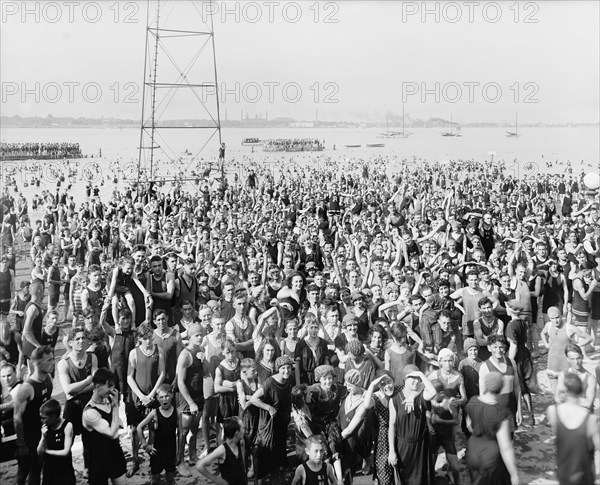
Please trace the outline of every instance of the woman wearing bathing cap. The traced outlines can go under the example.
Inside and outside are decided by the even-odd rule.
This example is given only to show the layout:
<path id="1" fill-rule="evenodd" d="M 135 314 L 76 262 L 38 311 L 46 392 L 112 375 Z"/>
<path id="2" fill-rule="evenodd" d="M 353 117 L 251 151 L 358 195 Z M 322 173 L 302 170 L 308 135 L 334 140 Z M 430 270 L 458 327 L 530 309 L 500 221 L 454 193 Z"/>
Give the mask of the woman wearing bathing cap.
<path id="1" fill-rule="evenodd" d="M 461 406 L 467 402 L 467 397 L 463 375 L 455 369 L 458 361 L 456 354 L 446 347 L 440 350 L 437 358 L 439 365 L 439 369 L 430 374 L 428 378 L 432 381 L 436 380 L 441 382 L 444 386 L 444 392 L 447 397 L 454 399 L 453 403 L 458 406 Z"/>
<path id="2" fill-rule="evenodd" d="M 438 357 L 439 369 L 428 376 L 431 381 L 440 385 L 443 394 L 445 398 L 449 398 L 449 405 L 455 409 L 462 407 L 467 401 L 467 395 L 464 378 L 462 374 L 456 370 L 456 366 L 458 359 L 455 353 L 448 348 L 444 348 L 439 351 Z M 447 425 L 440 429 L 437 438 L 437 448 L 441 445 L 444 448 L 449 465 L 456 483 L 459 476 L 459 465 L 455 441 L 456 428 L 452 425 Z M 441 429 L 448 430 L 446 433 L 442 434 Z"/>
<path id="3" fill-rule="evenodd" d="M 359 411 L 362 406 L 365 390 L 362 386 L 363 379 L 360 372 L 354 368 L 345 372 L 344 383 L 348 393 L 346 397 L 343 401 L 338 416 L 338 422 L 340 430 L 345 430 L 351 423 L 358 413 L 360 416 L 360 425 L 355 427 L 351 433 L 345 434 L 341 452 L 345 460 L 352 463 L 362 462 L 362 467 L 363 471 L 368 472 L 369 465 L 368 460 L 371 452 L 373 441 L 373 413 L 372 409 L 365 413 Z"/>
<path id="4" fill-rule="evenodd" d="M 362 399 L 362 404 L 356 412 L 352 420 L 342 431 L 342 438 L 345 439 L 353 434 L 357 428 L 361 428 L 365 416 L 373 412 L 373 433 L 375 437 L 374 444 L 374 464 L 375 470 L 374 477 L 379 485 L 394 485 L 394 470 L 388 461 L 389 453 L 388 443 L 389 423 L 389 404 L 394 395 L 401 390 L 401 386 L 395 386 L 391 373 L 385 372 L 371 382 Z"/>
<path id="5" fill-rule="evenodd" d="M 315 434 L 320 434 L 326 439 L 328 447 L 328 455 L 330 458 L 337 476 L 342 476 L 341 459 L 340 458 L 341 445 L 340 428 L 337 419 L 345 389 L 335 383 L 336 377 L 335 369 L 329 365 L 320 365 L 314 370 L 315 384 L 309 386 L 307 391 L 308 397 L 308 402 L 312 417 L 313 430 Z"/>
<path id="6" fill-rule="evenodd" d="M 509 410 L 499 402 L 499 396 L 504 384 L 503 374 L 494 371 L 484 375 L 484 391 L 482 395 L 473 397 L 466 406 L 467 418 L 467 424 L 472 434 L 467 443 L 467 462 L 471 478 L 470 483 L 477 484 L 506 484 L 516 485 L 520 483 L 512 441 L 510 424 L 512 417 Z"/>
<path id="7" fill-rule="evenodd" d="M 389 428 L 388 442 L 389 448 L 389 462 L 396 470 L 400 478 L 400 483 L 407 483 L 419 485 L 429 485 L 435 481 L 433 456 L 430 444 L 430 437 L 426 418 L 427 404 L 437 393 L 436 389 L 426 376 L 414 365 L 408 365 L 403 368 L 404 388 L 390 401 Z"/>
<path id="8" fill-rule="evenodd" d="M 293 385 L 291 381 L 293 366 L 293 360 L 288 356 L 280 356 L 275 361 L 275 374 L 264 381 L 263 387 L 257 390 L 249 401 L 261 410 L 260 414 L 256 444 L 258 456 L 256 475 L 258 479 L 262 479 L 274 470 L 286 464 L 286 444 L 287 430 L 291 413 L 291 392 Z"/>
<path id="9" fill-rule="evenodd" d="M 356 370 L 359 372 L 361 379 L 357 385 L 365 390 L 375 377 L 376 367 L 372 359 L 365 356 L 365 346 L 358 340 L 351 340 L 346 346 L 346 352 L 348 359 L 345 364 L 346 375 L 349 370 Z"/>

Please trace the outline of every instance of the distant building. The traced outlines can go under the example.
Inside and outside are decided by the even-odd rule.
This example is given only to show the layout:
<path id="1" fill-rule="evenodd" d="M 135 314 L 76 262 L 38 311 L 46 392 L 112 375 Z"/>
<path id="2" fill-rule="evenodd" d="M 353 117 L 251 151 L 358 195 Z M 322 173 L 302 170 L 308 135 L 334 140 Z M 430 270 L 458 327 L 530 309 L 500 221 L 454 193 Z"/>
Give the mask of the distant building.
<path id="1" fill-rule="evenodd" d="M 315 125 L 315 123 L 313 122 L 294 122 L 289 124 L 290 127 L 309 128 L 313 128 Z"/>

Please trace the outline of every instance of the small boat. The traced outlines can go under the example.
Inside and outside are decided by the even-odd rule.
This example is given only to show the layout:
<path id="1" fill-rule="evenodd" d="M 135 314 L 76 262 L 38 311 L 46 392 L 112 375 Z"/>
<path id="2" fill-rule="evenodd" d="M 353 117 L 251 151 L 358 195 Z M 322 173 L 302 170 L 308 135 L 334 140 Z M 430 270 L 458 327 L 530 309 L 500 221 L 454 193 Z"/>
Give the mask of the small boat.
<path id="1" fill-rule="evenodd" d="M 344 146 L 347 148 L 359 148 L 362 146 L 359 144 L 349 144 Z"/>
<path id="2" fill-rule="evenodd" d="M 385 144 L 383 143 L 374 143 L 370 144 L 366 144 L 366 147 L 373 148 L 378 148 L 385 147 Z"/>
<path id="3" fill-rule="evenodd" d="M 259 146 L 265 143 L 258 138 L 246 138 L 241 142 L 242 146 Z"/>
<path id="4" fill-rule="evenodd" d="M 515 126 L 515 130 L 514 132 L 506 131 L 506 136 L 509 137 L 519 137 L 520 135 L 518 132 L 518 114 L 516 114 Z"/>
<path id="5" fill-rule="evenodd" d="M 402 131 L 389 131 L 388 117 L 386 115 L 386 133 L 382 133 L 376 138 L 403 138 L 401 139 L 408 138 L 413 132 L 405 131 L 405 126 L 404 103 L 402 106 Z"/>

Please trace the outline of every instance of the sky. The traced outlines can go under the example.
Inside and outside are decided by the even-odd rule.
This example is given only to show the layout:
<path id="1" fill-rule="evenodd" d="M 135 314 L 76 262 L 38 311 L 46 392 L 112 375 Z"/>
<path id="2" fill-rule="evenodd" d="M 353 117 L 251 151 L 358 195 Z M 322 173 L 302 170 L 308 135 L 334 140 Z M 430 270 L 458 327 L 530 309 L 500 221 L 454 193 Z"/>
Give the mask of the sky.
<path id="1" fill-rule="evenodd" d="M 291 117 L 300 120 L 344 120 L 385 121 L 386 117 L 400 119 L 403 105 L 407 118 L 451 118 L 459 122 L 512 122 L 518 112 L 519 123 L 598 123 L 600 102 L 600 1 L 483 2 L 303 1 L 244 1 L 216 2 L 160 0 L 159 28 L 209 32 L 212 17 L 222 118 Z M 150 25 L 155 26 L 157 2 L 109 1 L 1 1 L 0 33 L 1 115 L 141 118 L 145 53 L 152 54 L 145 68 L 151 66 L 155 43 L 146 41 L 148 9 Z M 171 83 L 194 58 L 185 80 L 190 84 L 215 83 L 211 37 L 206 35 L 166 38 L 163 31 L 157 56 L 157 83 Z M 216 97 L 212 88 L 158 89 L 156 95 L 157 113 L 163 119 L 216 117 Z"/>

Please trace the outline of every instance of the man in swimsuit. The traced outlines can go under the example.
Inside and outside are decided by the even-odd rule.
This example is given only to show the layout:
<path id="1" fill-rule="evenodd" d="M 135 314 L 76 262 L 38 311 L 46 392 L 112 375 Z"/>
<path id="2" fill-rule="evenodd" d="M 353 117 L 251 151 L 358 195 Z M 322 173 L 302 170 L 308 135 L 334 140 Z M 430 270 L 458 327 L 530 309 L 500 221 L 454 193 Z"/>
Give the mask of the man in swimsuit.
<path id="1" fill-rule="evenodd" d="M 40 416 L 40 408 L 43 403 L 50 399 L 53 387 L 51 375 L 54 371 L 54 352 L 50 346 L 38 346 L 31 354 L 31 362 L 33 370 L 29 378 L 20 387 L 15 397 L 13 421 L 17 437 L 16 443 L 18 468 L 16 485 L 39 485 L 42 463 L 37 454 L 37 446 L 40 440 L 42 424 Z"/>
<path id="2" fill-rule="evenodd" d="M 84 327 L 79 326 L 70 329 L 67 339 L 67 344 L 70 350 L 57 364 L 58 377 L 66 398 L 63 415 L 65 420 L 72 423 L 74 436 L 82 435 L 84 462 L 87 468 L 89 453 L 86 434 L 82 434 L 82 418 L 83 410 L 90 399 L 92 394 L 92 376 L 98 367 L 97 357 L 92 352 L 86 352 L 87 347 Z"/>
<path id="3" fill-rule="evenodd" d="M 192 432 L 188 446 L 189 452 L 189 464 L 193 467 L 196 463 L 197 436 L 204 403 L 203 386 L 203 365 L 204 353 L 201 345 L 203 336 L 201 324 L 193 323 L 187 330 L 189 341 L 188 346 L 181 351 L 177 363 L 177 378 L 179 394 L 178 408 L 183 414 L 183 435 L 187 436 L 188 432 Z"/>

